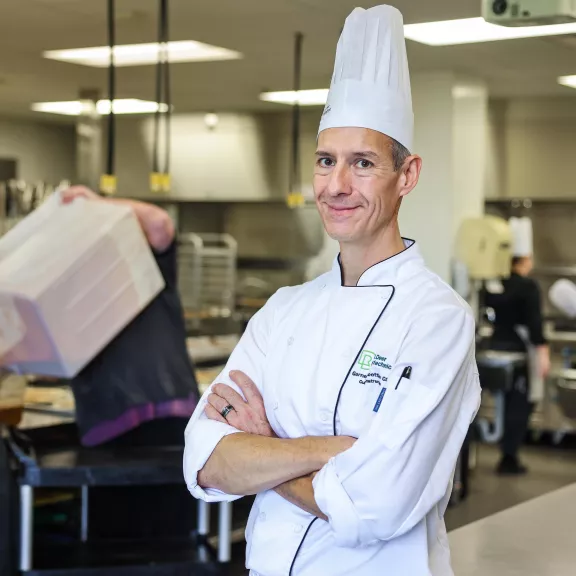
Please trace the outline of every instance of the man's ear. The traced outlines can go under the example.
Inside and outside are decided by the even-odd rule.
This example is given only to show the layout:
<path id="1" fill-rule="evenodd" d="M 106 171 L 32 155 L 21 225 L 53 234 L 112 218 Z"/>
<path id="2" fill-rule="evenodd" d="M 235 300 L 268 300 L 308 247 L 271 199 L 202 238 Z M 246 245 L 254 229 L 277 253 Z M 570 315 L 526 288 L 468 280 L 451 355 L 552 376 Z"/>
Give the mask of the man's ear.
<path id="1" fill-rule="evenodd" d="M 400 191 L 399 197 L 403 197 L 406 196 L 414 189 L 418 182 L 422 166 L 422 159 L 417 155 L 410 155 L 405 161 L 401 169 L 401 173 L 399 181 Z"/>

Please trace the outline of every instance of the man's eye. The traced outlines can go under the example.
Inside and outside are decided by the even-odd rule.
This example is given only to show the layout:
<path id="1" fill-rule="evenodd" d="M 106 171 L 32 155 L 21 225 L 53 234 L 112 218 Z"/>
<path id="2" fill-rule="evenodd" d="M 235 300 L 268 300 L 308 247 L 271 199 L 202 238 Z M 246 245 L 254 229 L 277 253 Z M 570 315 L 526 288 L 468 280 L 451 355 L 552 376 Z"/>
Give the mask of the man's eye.
<path id="1" fill-rule="evenodd" d="M 320 158 L 318 161 L 318 165 L 321 167 L 325 168 L 332 167 L 333 165 L 333 160 L 329 158 Z"/>
<path id="2" fill-rule="evenodd" d="M 367 160 L 363 159 L 359 160 L 356 162 L 357 167 L 365 169 L 373 167 L 373 163 Z"/>

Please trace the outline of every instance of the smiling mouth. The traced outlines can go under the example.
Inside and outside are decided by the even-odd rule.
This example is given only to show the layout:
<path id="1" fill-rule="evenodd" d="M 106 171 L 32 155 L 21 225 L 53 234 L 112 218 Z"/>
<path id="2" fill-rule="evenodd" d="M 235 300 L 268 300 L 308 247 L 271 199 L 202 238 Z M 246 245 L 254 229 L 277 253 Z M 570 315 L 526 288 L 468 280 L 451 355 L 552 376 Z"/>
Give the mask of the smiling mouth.
<path id="1" fill-rule="evenodd" d="M 327 208 L 331 211 L 342 214 L 350 213 L 351 212 L 358 208 L 358 206 L 332 206 L 328 204 L 326 204 Z"/>

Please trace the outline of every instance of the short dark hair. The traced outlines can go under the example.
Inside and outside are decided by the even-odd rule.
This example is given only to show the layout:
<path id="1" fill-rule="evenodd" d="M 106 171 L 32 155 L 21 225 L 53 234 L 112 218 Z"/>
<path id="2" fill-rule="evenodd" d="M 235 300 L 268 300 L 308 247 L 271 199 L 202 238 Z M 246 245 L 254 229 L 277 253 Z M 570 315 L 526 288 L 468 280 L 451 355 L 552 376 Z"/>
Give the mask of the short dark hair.
<path id="1" fill-rule="evenodd" d="M 404 146 L 396 140 L 390 137 L 391 143 L 391 151 L 394 171 L 399 171 L 402 167 L 405 161 L 410 155 L 410 151 Z"/>
<path id="2" fill-rule="evenodd" d="M 517 265 L 521 264 L 522 261 L 524 257 L 517 256 L 513 256 L 511 263 L 511 266 L 513 270 Z"/>

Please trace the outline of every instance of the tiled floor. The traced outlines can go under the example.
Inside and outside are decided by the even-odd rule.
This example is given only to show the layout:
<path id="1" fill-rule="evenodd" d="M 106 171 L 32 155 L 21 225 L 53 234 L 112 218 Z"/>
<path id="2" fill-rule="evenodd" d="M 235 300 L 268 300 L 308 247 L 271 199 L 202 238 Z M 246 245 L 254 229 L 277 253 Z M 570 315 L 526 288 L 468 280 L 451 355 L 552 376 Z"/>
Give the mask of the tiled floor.
<path id="1" fill-rule="evenodd" d="M 498 459 L 498 452 L 494 447 L 480 446 L 477 452 L 477 462 L 470 481 L 470 493 L 467 499 L 458 506 L 448 510 L 446 516 L 447 528 L 451 530 L 572 483 L 576 482 L 576 450 L 565 450 L 549 448 L 526 448 L 523 454 L 523 459 L 530 469 L 530 473 L 523 477 L 498 477 L 493 472 Z M 234 545 L 234 558 L 227 572 L 227 576 L 245 576 L 244 561 L 244 543 Z"/>
<path id="2" fill-rule="evenodd" d="M 529 467 L 529 475 L 518 477 L 499 477 L 493 472 L 499 457 L 498 451 L 492 446 L 480 446 L 478 450 L 477 468 L 472 472 L 470 483 L 470 493 L 467 499 L 458 506 L 447 511 L 446 518 L 447 529 L 451 530 L 572 483 L 576 483 L 576 450 L 564 450 L 552 448 L 540 448 L 528 447 L 523 452 L 523 462 Z"/>

